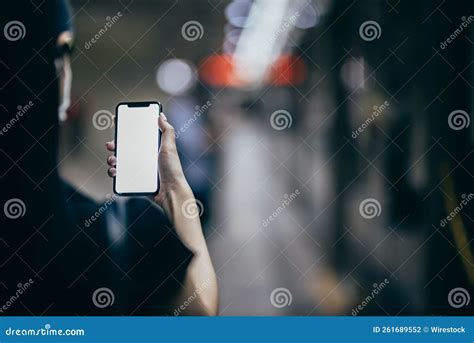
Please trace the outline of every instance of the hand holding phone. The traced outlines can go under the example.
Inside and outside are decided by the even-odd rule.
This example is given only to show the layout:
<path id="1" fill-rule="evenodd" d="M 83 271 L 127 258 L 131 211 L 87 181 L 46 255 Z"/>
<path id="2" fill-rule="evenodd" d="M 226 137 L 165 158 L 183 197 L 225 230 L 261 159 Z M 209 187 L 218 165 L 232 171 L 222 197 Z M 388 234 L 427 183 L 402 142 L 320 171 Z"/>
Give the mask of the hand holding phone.
<path id="1" fill-rule="evenodd" d="M 186 200 L 194 197 L 190 188 L 185 178 L 176 146 L 176 138 L 174 128 L 168 121 L 164 113 L 160 112 L 158 120 L 158 125 L 160 132 L 160 141 L 158 157 L 159 193 L 154 196 L 154 201 L 164 208 L 168 215 L 172 214 L 170 200 L 175 201 L 182 199 Z M 114 155 L 110 155 L 107 159 L 108 168 L 107 172 L 110 177 L 115 178 L 117 174 L 116 142 L 112 141 L 105 144 L 108 151 L 114 152 Z"/>

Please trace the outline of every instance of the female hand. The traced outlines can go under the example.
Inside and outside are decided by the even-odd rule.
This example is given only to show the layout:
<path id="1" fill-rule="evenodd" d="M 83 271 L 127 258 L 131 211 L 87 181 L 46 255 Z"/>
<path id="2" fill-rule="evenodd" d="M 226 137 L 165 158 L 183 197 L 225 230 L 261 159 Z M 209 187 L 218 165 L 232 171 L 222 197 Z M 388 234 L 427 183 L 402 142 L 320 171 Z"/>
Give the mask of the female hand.
<path id="1" fill-rule="evenodd" d="M 153 198 L 157 203 L 164 208 L 167 213 L 169 209 L 168 203 L 175 192 L 181 196 L 179 197 L 193 198 L 192 192 L 185 178 L 177 150 L 176 146 L 174 129 L 162 112 L 159 117 L 158 124 L 159 128 L 162 132 L 160 151 L 158 157 L 159 179 L 160 184 L 159 193 Z M 108 175 L 112 177 L 116 176 L 116 157 L 112 155 L 107 158 L 107 162 L 109 166 Z M 115 141 L 105 143 L 108 151 L 115 152 Z"/>

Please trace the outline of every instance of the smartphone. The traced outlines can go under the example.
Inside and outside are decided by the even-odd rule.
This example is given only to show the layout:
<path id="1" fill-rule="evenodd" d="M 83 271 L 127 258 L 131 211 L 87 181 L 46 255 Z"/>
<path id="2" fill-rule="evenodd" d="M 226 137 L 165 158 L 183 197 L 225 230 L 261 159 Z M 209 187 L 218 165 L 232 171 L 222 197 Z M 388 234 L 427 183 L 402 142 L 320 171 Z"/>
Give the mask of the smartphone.
<path id="1" fill-rule="evenodd" d="M 127 102 L 118 104 L 116 108 L 115 125 L 115 139 L 116 175 L 113 180 L 114 192 L 118 195 L 128 196 L 137 195 L 145 195 L 156 194 L 159 188 L 158 175 L 158 156 L 160 136 L 160 131 L 158 125 L 158 120 L 159 116 L 162 111 L 162 105 L 158 102 Z"/>

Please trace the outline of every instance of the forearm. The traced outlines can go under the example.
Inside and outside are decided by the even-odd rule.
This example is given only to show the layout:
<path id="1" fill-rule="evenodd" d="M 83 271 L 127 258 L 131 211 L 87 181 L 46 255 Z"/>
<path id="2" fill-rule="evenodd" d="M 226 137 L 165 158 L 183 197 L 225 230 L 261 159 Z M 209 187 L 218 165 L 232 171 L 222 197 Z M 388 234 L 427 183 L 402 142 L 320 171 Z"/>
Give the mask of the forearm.
<path id="1" fill-rule="evenodd" d="M 193 254 L 191 261 L 187 268 L 183 286 L 174 302 L 175 309 L 180 309 L 183 314 L 216 315 L 218 311 L 218 290 L 216 277 L 203 234 L 199 217 L 199 212 L 196 206 L 194 217 L 187 209 L 187 205 L 195 203 L 194 196 L 185 178 L 178 155 L 173 127 L 169 124 L 165 115 L 161 112 L 157 122 L 162 133 L 161 140 L 161 145 L 158 158 L 158 163 L 160 182 L 160 191 L 154 199 L 164 210 L 174 226 L 179 239 Z M 106 160 L 109 166 L 108 173 L 113 178 L 116 174 L 116 158 L 113 154 Z M 110 152 L 115 151 L 115 142 L 109 142 L 105 145 Z M 188 304 L 184 310 L 180 308 L 187 299 Z"/>
<path id="2" fill-rule="evenodd" d="M 185 314 L 216 315 L 218 311 L 218 290 L 216 276 L 209 254 L 202 230 L 199 215 L 192 216 L 183 209 L 183 204 L 189 204 L 190 201 L 194 201 L 194 196 L 190 188 L 184 181 L 180 186 L 175 187 L 166 193 L 166 199 L 159 199 L 162 206 L 175 228 L 177 234 L 183 243 L 193 254 L 192 259 L 188 267 L 184 281 L 183 288 L 179 293 L 176 303 L 177 308 L 184 303 L 184 300 L 193 299 L 183 312 Z"/>

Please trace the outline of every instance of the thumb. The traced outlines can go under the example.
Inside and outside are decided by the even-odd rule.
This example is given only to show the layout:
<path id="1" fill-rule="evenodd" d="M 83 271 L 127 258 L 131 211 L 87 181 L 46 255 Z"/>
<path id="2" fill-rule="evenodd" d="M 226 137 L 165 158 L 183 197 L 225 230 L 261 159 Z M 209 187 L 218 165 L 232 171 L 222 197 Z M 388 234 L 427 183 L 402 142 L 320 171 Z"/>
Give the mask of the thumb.
<path id="1" fill-rule="evenodd" d="M 175 133 L 175 131 L 172 125 L 168 122 L 167 117 L 163 114 L 165 113 L 161 113 L 159 117 L 158 123 L 159 127 L 162 132 L 161 143 L 161 149 L 163 149 L 166 151 L 172 151 L 176 150 Z"/>

